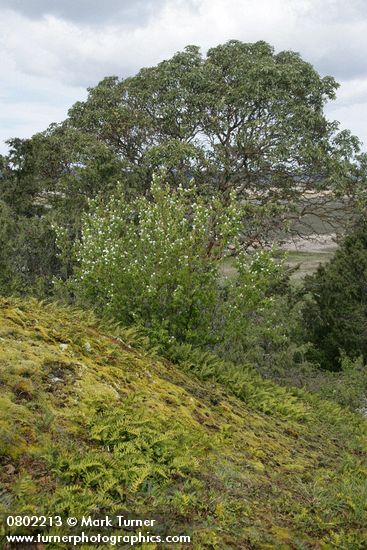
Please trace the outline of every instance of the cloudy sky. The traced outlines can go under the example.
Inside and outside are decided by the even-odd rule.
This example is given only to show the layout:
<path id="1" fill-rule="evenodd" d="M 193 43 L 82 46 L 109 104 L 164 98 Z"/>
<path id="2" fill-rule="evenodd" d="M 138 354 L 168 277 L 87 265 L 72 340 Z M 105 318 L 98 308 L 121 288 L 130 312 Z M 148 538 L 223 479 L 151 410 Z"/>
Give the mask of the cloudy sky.
<path id="1" fill-rule="evenodd" d="M 340 121 L 342 127 L 349 128 L 367 144 L 367 0 L 0 0 L 0 152 L 6 152 L 4 140 L 10 137 L 27 137 L 64 118 L 69 107 L 76 101 L 86 97 L 86 87 L 95 85 L 103 77 L 108 75 L 129 76 L 141 67 L 153 65 L 189 44 L 200 45 L 203 50 L 231 39 L 237 39 L 248 42 L 266 40 L 278 50 L 289 49 L 300 52 L 304 59 L 314 64 L 321 74 L 331 74 L 341 83 L 337 100 L 327 108 L 328 117 Z"/>

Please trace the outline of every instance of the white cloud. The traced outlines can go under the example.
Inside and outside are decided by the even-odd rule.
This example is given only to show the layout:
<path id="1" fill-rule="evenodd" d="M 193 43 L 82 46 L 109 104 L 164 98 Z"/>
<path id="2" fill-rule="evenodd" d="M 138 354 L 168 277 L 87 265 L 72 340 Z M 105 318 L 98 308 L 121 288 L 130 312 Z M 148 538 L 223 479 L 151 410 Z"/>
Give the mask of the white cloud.
<path id="1" fill-rule="evenodd" d="M 82 87 L 74 87 L 65 85 L 52 79 L 34 77 L 15 70 L 12 64 L 7 64 L 8 68 L 5 72 L 6 78 L 0 75 L 0 153 L 6 153 L 7 149 L 4 141 L 13 137 L 25 138 L 47 128 L 51 122 L 60 122 L 66 117 L 68 108 L 75 102 L 86 98 L 86 90 Z"/>
<path id="2" fill-rule="evenodd" d="M 351 105 L 356 105 L 365 103 L 367 100 L 367 78 L 363 78 L 359 79 L 354 79 L 347 81 L 340 81 L 340 87 L 337 92 L 337 105 L 340 107 L 347 107 Z"/>
<path id="3" fill-rule="evenodd" d="M 45 129 L 50 123 L 50 121 L 60 121 L 65 118 L 66 112 L 64 108 L 51 107 L 40 103 L 16 102 L 13 103 L 0 101 L 0 140 L 3 141 L 12 137 L 28 137 L 37 131 Z M 4 145 L 3 151 L 6 150 Z"/>
<path id="4" fill-rule="evenodd" d="M 354 134 L 360 138 L 364 146 L 363 149 L 367 151 L 367 129 L 366 125 L 367 115 L 367 100 L 365 95 L 365 100 L 356 104 L 344 105 L 339 105 L 336 103 L 325 110 L 330 119 L 336 120 L 340 122 L 340 127 L 349 129 Z"/>

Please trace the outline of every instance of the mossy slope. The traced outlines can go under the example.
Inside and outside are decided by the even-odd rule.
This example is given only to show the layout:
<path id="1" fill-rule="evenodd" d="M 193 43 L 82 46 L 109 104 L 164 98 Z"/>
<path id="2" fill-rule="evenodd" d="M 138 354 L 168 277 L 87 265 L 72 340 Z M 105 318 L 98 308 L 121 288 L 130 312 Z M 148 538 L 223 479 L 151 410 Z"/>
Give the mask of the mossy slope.
<path id="1" fill-rule="evenodd" d="M 367 491 L 366 474 L 366 425 L 364 421 L 332 404 L 302 393 L 288 391 L 264 381 L 249 371 L 218 373 L 217 379 L 227 386 L 215 384 L 213 372 L 203 380 L 191 373 L 192 361 L 177 367 L 129 345 L 123 340 L 102 330 L 92 316 L 57 306 L 10 299 L 0 301 L 0 512 L 73 516 L 111 514 L 127 509 L 136 516 L 159 518 L 155 533 L 184 533 L 192 536 L 194 548 L 285 549 L 330 548 L 361 549 L 367 547 L 366 514 Z M 205 377 L 198 367 L 197 374 Z"/>

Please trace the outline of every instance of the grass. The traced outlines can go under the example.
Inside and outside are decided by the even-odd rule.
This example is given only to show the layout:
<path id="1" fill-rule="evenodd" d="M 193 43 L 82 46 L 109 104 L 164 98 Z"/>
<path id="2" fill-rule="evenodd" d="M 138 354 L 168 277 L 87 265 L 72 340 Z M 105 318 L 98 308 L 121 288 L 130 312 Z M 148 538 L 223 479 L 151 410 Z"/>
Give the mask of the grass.
<path id="1" fill-rule="evenodd" d="M 29 300 L 1 299 L 0 304 L 0 512 L 21 514 L 114 516 L 125 509 L 136 517 L 157 519 L 154 534 L 180 533 L 191 535 L 194 549 L 366 549 L 367 457 L 366 421 L 334 404 L 298 390 L 285 389 L 263 380 L 251 368 L 237 367 L 183 346 L 177 349 L 176 365 L 153 355 L 133 332 L 104 326 L 90 314 Z M 47 548 L 68 548 L 57 544 Z M 48 533 L 58 533 L 55 526 Z"/>
<path id="2" fill-rule="evenodd" d="M 327 248 L 323 249 L 302 251 L 291 251 L 287 252 L 287 257 L 286 264 L 291 268 L 297 267 L 297 269 L 292 276 L 293 280 L 298 280 L 303 279 L 306 275 L 310 275 L 317 270 L 318 266 L 331 260 L 335 252 L 335 249 Z"/>

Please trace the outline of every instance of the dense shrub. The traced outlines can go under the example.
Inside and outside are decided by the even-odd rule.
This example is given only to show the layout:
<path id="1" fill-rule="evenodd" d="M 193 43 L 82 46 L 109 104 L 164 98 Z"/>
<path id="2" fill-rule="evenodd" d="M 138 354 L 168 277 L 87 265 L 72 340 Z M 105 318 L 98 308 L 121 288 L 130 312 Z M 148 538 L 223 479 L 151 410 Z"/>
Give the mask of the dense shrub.
<path id="1" fill-rule="evenodd" d="M 344 239 L 334 257 L 328 264 L 319 267 L 317 271 L 313 276 L 306 278 L 305 287 L 310 296 L 304 309 L 304 318 L 307 337 L 314 343 L 316 351 L 314 357 L 322 366 L 332 370 L 339 369 L 342 349 L 351 358 L 357 358 L 361 356 L 367 361 L 367 222 L 362 220 L 358 227 Z"/>
<path id="2" fill-rule="evenodd" d="M 52 288 L 52 278 L 60 269 L 60 262 L 56 255 L 57 249 L 55 241 L 55 235 L 52 229 L 50 221 L 47 217 L 29 217 L 22 215 L 17 215 L 7 204 L 0 200 L 0 293 L 5 295 L 14 294 L 31 294 L 41 297 L 48 295 Z"/>

